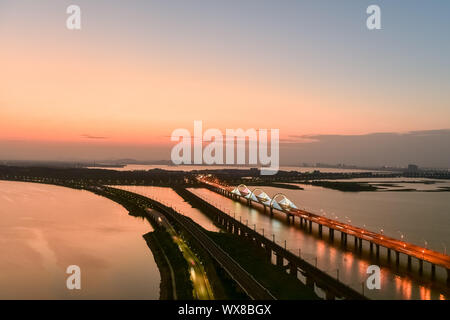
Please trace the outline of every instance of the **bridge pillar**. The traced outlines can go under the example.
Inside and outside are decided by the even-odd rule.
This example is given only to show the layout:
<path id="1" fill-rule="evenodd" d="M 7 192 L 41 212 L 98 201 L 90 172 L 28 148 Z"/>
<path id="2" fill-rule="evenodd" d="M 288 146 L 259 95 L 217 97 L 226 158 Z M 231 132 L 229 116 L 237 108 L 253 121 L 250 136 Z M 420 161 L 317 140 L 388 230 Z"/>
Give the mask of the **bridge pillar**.
<path id="1" fill-rule="evenodd" d="M 283 257 L 280 253 L 276 252 L 276 265 L 279 266 L 283 267 Z"/>
<path id="2" fill-rule="evenodd" d="M 348 237 L 347 233 L 344 233 L 344 245 L 345 249 L 347 245 L 347 235 Z"/>
<path id="3" fill-rule="evenodd" d="M 271 263 L 272 257 L 272 250 L 266 243 L 265 247 L 266 253 L 266 257 Z"/>
<path id="4" fill-rule="evenodd" d="M 374 243 L 370 242 L 370 252 L 371 256 L 373 253 L 373 244 Z"/>
<path id="5" fill-rule="evenodd" d="M 300 226 L 302 229 L 303 225 L 303 219 L 304 218 L 300 217 Z"/>
<path id="6" fill-rule="evenodd" d="M 297 278 L 297 271 L 298 269 L 296 264 L 292 262 L 290 262 L 289 265 L 289 274 L 294 277 Z"/>
<path id="7" fill-rule="evenodd" d="M 411 270 L 411 263 L 412 265 L 411 257 L 412 256 L 408 255 L 408 263 L 407 264 L 408 270 Z"/>
<path id="8" fill-rule="evenodd" d="M 376 244 L 376 258 L 379 259 L 380 245 L 378 244 Z"/>
<path id="9" fill-rule="evenodd" d="M 330 227 L 329 232 L 329 239 L 332 243 L 334 240 L 334 229 L 331 229 Z"/>
<path id="10" fill-rule="evenodd" d="M 388 248 L 387 251 L 387 257 L 389 263 L 391 260 L 391 249 Z"/>
<path id="11" fill-rule="evenodd" d="M 419 259 L 419 274 L 422 275 L 423 273 L 423 260 L 421 259 Z"/>
<path id="12" fill-rule="evenodd" d="M 310 219 L 309 224 L 309 231 L 311 234 L 312 230 L 312 222 Z"/>
<path id="13" fill-rule="evenodd" d="M 396 265 L 398 268 L 400 261 L 400 252 L 396 251 L 395 250 L 396 258 Z"/>
<path id="14" fill-rule="evenodd" d="M 227 232 L 232 233 L 233 226 L 231 221 L 229 219 L 227 222 Z"/>
<path id="15" fill-rule="evenodd" d="M 290 224 L 291 222 L 291 215 L 289 214 L 287 214 L 287 223 Z"/>
<path id="16" fill-rule="evenodd" d="M 319 237 L 322 238 L 322 229 L 323 227 L 320 223 L 318 226 L 319 233 Z"/>
<path id="17" fill-rule="evenodd" d="M 239 226 L 238 228 L 237 224 L 235 224 L 233 230 L 235 235 L 239 235 Z"/>
<path id="18" fill-rule="evenodd" d="M 313 278 L 312 277 L 307 275 L 306 278 L 306 286 L 310 288 L 314 288 L 315 283 Z"/>
<path id="19" fill-rule="evenodd" d="M 361 237 L 359 240 L 359 251 L 362 252 L 362 244 L 363 240 Z"/>
<path id="20" fill-rule="evenodd" d="M 431 275 L 432 279 L 435 279 L 436 272 L 436 268 L 435 264 L 431 264 Z"/>
<path id="21" fill-rule="evenodd" d="M 354 250 L 357 251 L 358 249 L 358 239 L 355 234 L 354 239 Z"/>

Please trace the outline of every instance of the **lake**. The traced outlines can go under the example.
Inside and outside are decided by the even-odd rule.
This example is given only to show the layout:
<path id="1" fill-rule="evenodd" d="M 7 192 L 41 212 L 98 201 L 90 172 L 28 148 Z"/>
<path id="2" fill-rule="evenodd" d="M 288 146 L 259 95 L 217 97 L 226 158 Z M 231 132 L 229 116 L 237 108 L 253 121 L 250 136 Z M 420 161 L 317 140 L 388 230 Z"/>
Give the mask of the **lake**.
<path id="1" fill-rule="evenodd" d="M 160 274 L 151 252 L 142 236 L 153 230 L 148 222 L 128 215 L 127 211 L 121 206 L 107 199 L 89 192 L 50 185 L 20 182 L 0 181 L 0 277 L 0 299 L 159 299 Z M 70 265 L 78 265 L 81 269 L 81 290 L 68 290 L 66 286 L 66 268 Z"/>

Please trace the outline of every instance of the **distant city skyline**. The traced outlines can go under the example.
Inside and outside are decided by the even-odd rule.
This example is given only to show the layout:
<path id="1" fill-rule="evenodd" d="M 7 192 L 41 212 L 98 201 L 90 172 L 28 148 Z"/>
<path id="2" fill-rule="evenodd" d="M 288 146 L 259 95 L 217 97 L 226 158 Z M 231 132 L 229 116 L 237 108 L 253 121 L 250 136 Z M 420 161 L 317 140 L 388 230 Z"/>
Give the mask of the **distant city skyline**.
<path id="1" fill-rule="evenodd" d="M 404 133 L 379 133 L 364 135 L 335 135 L 295 136 L 280 142 L 280 164 L 284 166 L 321 163 L 354 165 L 362 167 L 379 167 L 383 166 L 400 167 L 406 167 L 410 164 L 428 168 L 450 168 L 450 129 L 445 130 L 435 130 Z M 170 153 L 171 145 L 117 145 L 93 139 L 89 142 L 68 144 L 63 142 L 44 143 L 40 142 L 20 141 L 0 141 L 1 156 L 0 160 L 72 161 L 97 161 L 131 159 L 141 161 L 170 161 Z M 37 155 L 41 149 L 45 149 L 47 153 L 39 157 Z"/>
<path id="2" fill-rule="evenodd" d="M 448 39 L 450 3 L 446 1 L 376 1 L 382 11 L 382 31 L 366 29 L 366 9 L 373 1 L 226 1 L 98 1 L 76 0 L 82 11 L 82 30 L 72 32 L 66 28 L 66 9 L 73 1 L 22 1 L 0 0 L 0 160 L 96 160 L 130 158 L 145 160 L 170 159 L 170 133 L 177 128 L 191 128 L 193 120 L 201 120 L 209 128 L 280 128 L 280 164 L 300 164 L 304 162 L 344 163 L 362 166 L 405 166 L 410 163 L 425 167 L 450 167 L 450 43 Z"/>

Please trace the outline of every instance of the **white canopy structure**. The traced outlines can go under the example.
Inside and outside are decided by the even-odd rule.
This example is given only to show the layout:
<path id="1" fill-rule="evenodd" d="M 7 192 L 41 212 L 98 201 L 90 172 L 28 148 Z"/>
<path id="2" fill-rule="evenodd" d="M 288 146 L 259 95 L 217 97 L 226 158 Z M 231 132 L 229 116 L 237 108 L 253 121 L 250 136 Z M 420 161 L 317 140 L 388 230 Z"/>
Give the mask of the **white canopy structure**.
<path id="1" fill-rule="evenodd" d="M 297 209 L 297 206 L 283 194 L 281 193 L 276 194 L 273 198 L 269 197 L 261 188 L 255 188 L 252 192 L 246 185 L 242 184 L 232 190 L 231 193 L 245 198 L 247 199 L 281 211 L 288 211 L 293 209 Z"/>

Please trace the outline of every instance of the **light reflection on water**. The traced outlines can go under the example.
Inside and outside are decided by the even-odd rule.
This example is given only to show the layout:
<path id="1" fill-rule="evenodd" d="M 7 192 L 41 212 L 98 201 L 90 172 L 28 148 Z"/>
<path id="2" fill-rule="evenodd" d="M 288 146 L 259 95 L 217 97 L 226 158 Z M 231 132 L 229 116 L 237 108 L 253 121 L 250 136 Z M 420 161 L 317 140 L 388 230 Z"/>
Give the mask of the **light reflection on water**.
<path id="1" fill-rule="evenodd" d="M 132 192 L 151 198 L 167 205 L 171 206 L 179 212 L 189 217 L 209 231 L 217 231 L 219 230 L 208 217 L 199 210 L 193 207 L 188 203 L 171 188 L 164 187 L 144 186 L 113 186 L 116 188 Z"/>
<path id="2" fill-rule="evenodd" d="M 231 200 L 205 189 L 190 189 L 190 190 L 233 215 L 244 223 L 248 223 L 252 228 L 255 224 L 259 233 L 263 233 L 263 228 L 265 236 L 272 239 L 273 235 L 278 243 L 284 244 L 286 239 L 288 249 L 294 253 L 299 254 L 313 265 L 317 257 L 318 267 L 335 277 L 339 268 L 339 279 L 360 292 L 362 291 L 362 283 L 367 277 L 366 270 L 369 265 L 377 263 L 367 255 L 368 244 L 364 246 L 364 253 L 362 257 L 351 252 L 342 250 L 339 246 L 339 236 L 335 240 L 335 245 L 330 245 L 325 236 L 323 240 L 300 229 L 297 221 L 295 226 L 285 224 L 285 216 L 279 215 L 277 219 L 272 219 L 258 210 L 250 208 L 243 204 Z M 395 275 L 394 270 L 381 266 L 381 291 L 377 291 L 365 289 L 364 293 L 368 296 L 375 299 L 443 299 L 448 296 L 448 292 L 441 287 L 432 289 L 429 282 L 417 279 L 417 272 L 413 273 L 412 277 Z M 138 186 L 122 186 L 120 187 L 161 201 L 173 206 L 207 229 L 215 231 L 218 230 L 205 215 L 196 209 L 195 210 L 170 188 Z M 291 190 L 282 190 L 294 202 L 299 202 L 298 196 L 301 196 L 302 202 L 318 211 L 324 207 L 326 211 L 330 210 L 328 206 L 332 206 L 334 211 L 343 217 L 346 206 L 340 208 L 339 203 L 333 203 L 339 196 L 327 200 L 327 192 L 323 193 L 320 199 L 318 191 L 328 191 L 339 194 L 341 192 L 315 187 L 307 186 L 306 190 L 310 189 L 314 191 L 313 196 L 308 199 L 308 194 L 303 191 Z M 271 195 L 281 191 L 277 188 L 262 187 Z M 370 223 L 387 217 L 366 217 L 364 220 Z M 358 221 L 358 217 L 350 210 L 346 215 L 353 220 Z M 446 273 L 437 267 L 438 276 L 442 281 Z M 429 272 L 425 263 L 424 268 L 424 278 L 428 280 Z M 381 262 L 386 263 L 384 250 L 380 252 Z M 354 245 L 352 239 L 349 235 L 348 243 L 350 248 Z M 402 265 L 406 265 L 406 257 L 401 256 Z M 446 193 L 435 193 L 441 197 Z M 417 269 L 417 264 L 413 261 L 413 267 Z M 340 199 L 347 203 L 348 198 Z M 364 198 L 354 203 L 367 200 Z M 347 198 L 354 194 L 346 194 Z M 377 200 L 379 195 L 373 194 Z M 369 192 L 365 194 L 370 198 Z M 412 197 L 412 193 L 406 193 Z M 389 232 L 389 228 L 385 229 Z"/>
<path id="3" fill-rule="evenodd" d="M 129 216 L 123 207 L 105 198 L 97 196 L 89 192 L 49 185 L 4 181 L 0 181 L 0 299 L 159 299 L 160 275 L 151 252 L 141 235 L 153 230 L 146 221 Z M 67 266 L 75 264 L 81 267 L 81 290 L 69 291 L 66 287 L 66 280 L 68 276 L 65 272 Z"/>
<path id="4" fill-rule="evenodd" d="M 363 256 L 356 255 L 351 251 L 353 246 L 353 239 L 349 236 L 348 246 L 350 250 L 346 251 L 339 247 L 340 239 L 335 235 L 335 245 L 330 245 L 325 235 L 323 240 L 300 229 L 297 218 L 295 226 L 287 224 L 285 216 L 281 214 L 276 214 L 276 218 L 271 219 L 269 215 L 240 203 L 226 198 L 206 189 L 189 189 L 199 196 L 224 209 L 232 215 L 236 213 L 236 218 L 252 226 L 256 223 L 257 229 L 261 234 L 263 229 L 266 236 L 270 239 L 274 233 L 277 243 L 283 244 L 286 240 L 288 249 L 297 254 L 300 248 L 302 258 L 314 265 L 316 257 L 318 267 L 336 278 L 339 268 L 339 279 L 361 293 L 363 283 L 367 277 L 366 271 L 368 266 L 377 262 L 371 259 L 368 253 L 368 244 L 364 244 Z M 392 269 L 382 266 L 387 263 L 385 251 L 381 251 L 381 290 L 371 290 L 365 289 L 364 293 L 371 298 L 376 299 L 421 299 L 425 298 L 438 299 L 442 296 L 449 296 L 445 285 L 433 288 L 428 280 L 430 276 L 429 271 L 424 264 L 424 275 L 421 279 L 417 274 L 417 263 L 413 260 L 413 267 L 416 271 L 410 276 L 398 277 Z M 445 282 L 445 271 L 438 267 L 437 276 L 440 282 Z M 263 188 L 269 195 L 277 193 L 276 188 Z M 291 193 L 302 191 L 288 190 L 283 190 L 283 193 L 291 192 L 287 197 L 296 202 Z M 339 205 L 335 205 L 334 210 L 339 210 Z M 325 206 L 325 199 L 321 205 Z"/>

